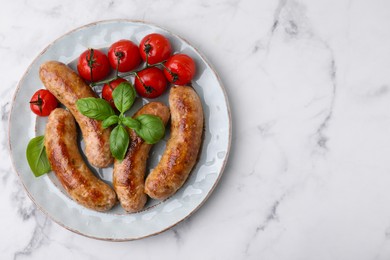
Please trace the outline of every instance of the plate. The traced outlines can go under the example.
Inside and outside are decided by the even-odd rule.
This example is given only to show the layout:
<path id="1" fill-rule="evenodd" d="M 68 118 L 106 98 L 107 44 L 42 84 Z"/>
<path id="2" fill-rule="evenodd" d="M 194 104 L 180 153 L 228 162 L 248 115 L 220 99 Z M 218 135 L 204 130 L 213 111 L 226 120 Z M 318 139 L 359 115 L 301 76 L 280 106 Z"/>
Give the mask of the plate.
<path id="1" fill-rule="evenodd" d="M 210 195 L 221 177 L 229 152 L 231 137 L 231 117 L 226 93 L 217 74 L 202 54 L 187 41 L 171 32 L 158 26 L 140 21 L 122 20 L 108 20 L 86 25 L 69 32 L 52 43 L 34 60 L 20 81 L 14 96 L 9 120 L 9 145 L 14 167 L 24 186 L 29 196 L 40 209 L 55 222 L 72 231 L 85 236 L 98 239 L 116 241 L 132 240 L 158 234 L 170 228 L 187 218 L 199 208 Z M 75 62 L 81 52 L 90 47 L 98 49 L 110 46 L 115 41 L 126 38 L 138 43 L 146 35 L 154 32 L 161 33 L 170 40 L 173 50 L 187 54 L 194 58 L 197 66 L 197 74 L 193 81 L 193 86 L 201 98 L 205 116 L 205 132 L 199 160 L 182 188 L 171 197 L 163 201 L 149 200 L 144 210 L 137 213 L 128 214 L 118 205 L 110 211 L 105 213 L 96 212 L 85 208 L 74 202 L 64 191 L 53 173 L 36 178 L 30 170 L 25 155 L 27 145 L 30 139 L 44 133 L 45 118 L 38 118 L 30 110 L 28 102 L 35 91 L 43 86 L 38 76 L 39 66 L 44 62 L 50 60 L 59 60 L 74 68 Z M 164 149 L 168 134 L 163 141 L 153 147 L 148 164 L 149 170 L 156 165 Z M 112 168 L 105 169 L 93 169 L 98 176 L 108 182 L 112 181 Z M 136 103 L 128 113 L 132 114 L 138 108 L 148 101 L 139 97 Z M 157 100 L 167 103 L 167 93 Z"/>

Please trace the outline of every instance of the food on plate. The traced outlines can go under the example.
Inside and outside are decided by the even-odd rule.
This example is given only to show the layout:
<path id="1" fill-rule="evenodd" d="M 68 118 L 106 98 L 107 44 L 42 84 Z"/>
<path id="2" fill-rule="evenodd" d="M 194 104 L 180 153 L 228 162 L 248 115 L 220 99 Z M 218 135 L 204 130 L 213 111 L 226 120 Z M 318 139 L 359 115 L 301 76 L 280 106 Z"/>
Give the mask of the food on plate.
<path id="1" fill-rule="evenodd" d="M 170 91 L 169 98 L 169 106 L 171 114 L 171 133 L 164 152 L 158 165 L 151 172 L 146 179 L 145 186 L 145 193 L 155 199 L 164 199 L 172 195 L 183 185 L 196 162 L 201 145 L 203 129 L 203 112 L 201 102 L 199 97 L 193 88 L 188 86 L 173 86 Z"/>
<path id="2" fill-rule="evenodd" d="M 167 87 L 167 81 L 162 70 L 156 67 L 150 67 L 137 72 L 136 75 L 134 85 L 137 92 L 140 96 L 148 98 L 154 98 L 158 97 L 163 94 Z"/>
<path id="3" fill-rule="evenodd" d="M 40 90 L 32 97 L 31 106 L 33 112 L 42 115 L 50 114 L 45 134 L 32 140 L 28 146 L 29 166 L 37 177 L 52 169 L 65 189 L 73 199 L 88 208 L 100 211 L 106 211 L 113 207 L 118 199 L 123 208 L 128 212 L 137 212 L 143 209 L 148 195 L 152 198 L 162 200 L 172 195 L 180 189 L 187 179 L 197 160 L 202 140 L 204 117 L 200 99 L 193 87 L 185 85 L 190 83 L 196 72 L 195 62 L 190 56 L 180 53 L 172 54 L 172 48 L 168 39 L 161 34 L 153 33 L 144 37 L 138 46 L 129 40 L 121 40 L 110 45 L 107 57 L 103 50 L 89 49 L 79 56 L 77 67 L 78 74 L 65 64 L 57 61 L 48 61 L 42 64 L 39 71 L 40 78 L 47 90 Z M 75 120 L 80 127 L 85 145 L 85 154 L 90 164 L 100 168 L 108 167 L 114 160 L 113 179 L 113 189 L 94 175 L 83 160 L 78 148 Z M 148 156 L 152 145 L 162 139 L 165 134 L 165 126 L 171 117 L 171 133 L 164 152 L 159 163 L 144 180 Z M 161 96 L 169 85 L 174 84 L 169 91 L 169 108 L 161 102 L 151 102 L 145 105 L 132 117 L 126 116 L 126 112 L 133 106 L 137 95 L 149 99 Z M 92 86 L 102 86 L 102 98 L 99 97 Z M 43 156 L 47 163 L 40 165 L 34 162 Z M 108 78 L 112 66 L 115 71 L 115 76 Z M 57 100 L 70 111 L 57 107 Z M 142 67 L 137 69 L 144 59 Z M 134 87 L 130 81 L 134 79 Z"/>
<path id="4" fill-rule="evenodd" d="M 37 136 L 31 139 L 28 144 L 27 146 L 26 153 L 26 157 L 31 170 L 35 176 L 36 177 L 38 177 L 51 171 L 50 163 L 49 162 L 47 157 L 45 148 L 44 143 L 44 137 L 43 135 L 41 136 Z"/>
<path id="5" fill-rule="evenodd" d="M 30 108 L 32 112 L 39 116 L 47 116 L 58 106 L 58 102 L 54 95 L 49 91 L 45 89 L 40 89 L 34 93 L 30 101 Z"/>
<path id="6" fill-rule="evenodd" d="M 125 82 L 126 82 L 126 80 L 122 78 L 117 78 L 117 79 L 112 81 L 105 84 L 104 85 L 102 89 L 102 98 L 109 102 L 111 106 L 115 109 L 116 109 L 113 99 L 112 93 L 113 91 L 120 83 Z"/>
<path id="7" fill-rule="evenodd" d="M 57 108 L 50 114 L 46 128 L 44 140 L 47 155 L 52 169 L 64 188 L 68 193 L 72 199 L 84 206 L 91 209 L 99 211 L 106 211 L 110 209 L 115 205 L 117 200 L 115 192 L 110 186 L 99 179 L 93 174 L 84 162 L 82 157 L 78 149 L 76 126 L 73 116 L 69 111 L 61 108 Z"/>
<path id="8" fill-rule="evenodd" d="M 128 82 L 122 82 L 114 90 L 112 94 L 115 106 L 120 113 L 117 116 L 108 102 L 99 98 L 83 98 L 78 100 L 76 104 L 78 110 L 87 117 L 102 121 L 102 125 L 104 128 L 113 127 L 110 137 L 110 149 L 114 158 L 121 160 L 125 157 L 130 140 L 128 133 L 124 127 L 128 127 L 135 130 L 138 136 L 140 136 L 146 143 L 153 144 L 159 141 L 165 134 L 165 125 L 159 117 L 152 115 L 140 115 L 135 118 L 128 117 L 124 114 L 134 103 L 136 96 L 136 92 L 133 86 Z"/>
<path id="9" fill-rule="evenodd" d="M 123 160 L 115 160 L 113 174 L 113 185 L 122 207 L 128 212 L 136 212 L 142 210 L 148 198 L 144 192 L 145 173 L 148 155 L 152 145 L 147 143 L 136 134 L 135 130 L 128 129 L 131 141 L 129 148 L 125 157 Z M 170 116 L 169 108 L 162 103 L 158 102 L 151 102 L 142 107 L 134 116 L 134 118 L 140 115 L 146 114 L 153 115 L 160 117 L 165 125 L 168 121 Z"/>
<path id="10" fill-rule="evenodd" d="M 105 129 L 102 126 L 102 122 L 85 116 L 79 112 L 76 106 L 77 101 L 82 98 L 93 97 L 97 97 L 96 93 L 88 86 L 78 74 L 62 63 L 55 61 L 47 61 L 41 65 L 39 73 L 41 80 L 45 86 L 62 104 L 68 108 L 75 118 L 80 127 L 86 148 L 85 149 L 86 156 L 91 164 L 97 167 L 103 168 L 108 166 L 114 161 L 110 151 L 110 147 L 109 138 L 111 130 L 109 128 Z"/>
<path id="11" fill-rule="evenodd" d="M 168 59 L 164 65 L 164 73 L 169 82 L 173 83 L 177 85 L 183 85 L 187 84 L 191 81 L 194 76 L 196 72 L 196 68 L 195 63 L 191 57 L 185 54 L 180 54 L 180 53 L 172 56 Z"/>
<path id="12" fill-rule="evenodd" d="M 116 70 L 116 69 L 120 72 L 127 72 L 132 70 L 136 68 L 142 61 L 138 46 L 131 41 L 126 39 L 123 39 L 116 42 L 111 45 L 108 51 L 108 57 L 111 67 Z"/>
<path id="13" fill-rule="evenodd" d="M 145 36 L 141 41 L 139 47 L 141 56 L 144 61 L 149 64 L 155 64 L 164 61 L 170 57 L 172 52 L 172 48 L 170 43 L 168 39 L 163 35 L 157 33 L 153 33 Z"/>
<path id="14" fill-rule="evenodd" d="M 101 80 L 105 78 L 110 72 L 110 67 L 108 57 L 102 51 L 91 48 L 83 52 L 78 59 L 77 68 L 79 75 L 84 79 L 93 82 Z"/>

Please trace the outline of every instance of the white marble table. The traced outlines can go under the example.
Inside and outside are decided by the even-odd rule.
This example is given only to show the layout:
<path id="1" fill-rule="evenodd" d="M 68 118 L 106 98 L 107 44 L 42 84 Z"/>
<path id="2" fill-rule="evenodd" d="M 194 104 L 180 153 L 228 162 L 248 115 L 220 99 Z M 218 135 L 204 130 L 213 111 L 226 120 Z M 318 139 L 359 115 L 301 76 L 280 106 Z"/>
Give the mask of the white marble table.
<path id="1" fill-rule="evenodd" d="M 390 259 L 390 2 L 385 0 L 321 0 L 309 1 L 277 0 L 159 1 L 74 1 L 43 0 L 39 1 L 7 1 L 0 10 L 0 110 L 1 114 L 0 137 L 0 151 L 3 159 L 0 164 L 0 259 L 263 259 L 267 260 Z M 136 241 L 115 243 L 91 239 L 72 233 L 53 222 L 37 209 L 29 199 L 13 169 L 8 153 L 8 117 L 14 92 L 18 81 L 34 58 L 51 42 L 69 30 L 94 21 L 114 18 L 138 19 L 158 24 L 185 38 L 204 53 L 219 73 L 226 88 L 232 109 L 233 131 L 231 154 L 223 177 L 209 200 L 190 218 L 162 234 Z"/>

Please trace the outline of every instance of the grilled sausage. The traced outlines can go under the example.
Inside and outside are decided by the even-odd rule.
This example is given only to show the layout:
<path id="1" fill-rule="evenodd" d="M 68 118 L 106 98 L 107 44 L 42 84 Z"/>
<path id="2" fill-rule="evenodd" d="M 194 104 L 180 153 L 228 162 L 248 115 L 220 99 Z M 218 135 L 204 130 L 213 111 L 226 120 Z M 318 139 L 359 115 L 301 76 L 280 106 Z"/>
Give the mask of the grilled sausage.
<path id="1" fill-rule="evenodd" d="M 64 64 L 56 61 L 49 61 L 41 65 L 39 73 L 41 80 L 47 89 L 64 105 L 68 108 L 75 118 L 80 127 L 86 148 L 85 149 L 85 153 L 88 160 L 94 166 L 102 168 L 106 167 L 114 161 L 110 151 L 109 141 L 110 129 L 103 129 L 101 121 L 91 119 L 81 114 L 76 107 L 76 101 L 81 98 L 92 97 L 97 97 L 96 93 L 87 85 L 79 75 Z"/>
<path id="2" fill-rule="evenodd" d="M 84 162 L 78 148 L 76 126 L 73 116 L 70 112 L 61 108 L 57 108 L 51 112 L 46 126 L 45 137 L 45 142 L 46 152 L 52 169 L 64 188 L 73 200 L 88 208 L 99 211 L 106 211 L 112 208 L 117 201 L 115 192 L 110 186 L 99 179 L 93 174 Z"/>
<path id="3" fill-rule="evenodd" d="M 173 86 L 170 91 L 169 98 L 169 105 L 171 113 L 171 135 L 167 143 L 166 148 L 159 163 L 156 168 L 151 171 L 146 180 L 145 187 L 145 193 L 153 198 L 162 200 L 172 195 L 183 185 L 196 162 L 202 139 L 203 127 L 203 112 L 201 102 L 198 95 L 192 87 L 184 86 Z"/>
<path id="4" fill-rule="evenodd" d="M 146 143 L 138 136 L 134 130 L 129 129 L 129 133 L 131 141 L 129 149 L 125 157 L 122 161 L 116 159 L 114 163 L 113 180 L 113 184 L 119 200 L 123 208 L 128 212 L 136 212 L 141 210 L 144 206 L 147 200 L 147 197 L 144 191 L 145 176 L 146 164 L 149 152 L 152 145 Z M 157 116 L 161 118 L 164 124 L 168 122 L 170 115 L 169 108 L 163 104 L 158 102 L 152 102 L 142 107 L 133 117 L 136 117 L 142 114 L 148 114 Z"/>

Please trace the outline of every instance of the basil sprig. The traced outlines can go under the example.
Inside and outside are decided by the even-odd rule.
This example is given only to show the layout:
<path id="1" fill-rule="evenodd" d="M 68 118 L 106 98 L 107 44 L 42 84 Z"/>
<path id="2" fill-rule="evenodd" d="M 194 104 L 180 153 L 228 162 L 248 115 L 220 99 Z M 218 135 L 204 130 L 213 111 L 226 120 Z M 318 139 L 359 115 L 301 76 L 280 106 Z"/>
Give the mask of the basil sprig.
<path id="1" fill-rule="evenodd" d="M 51 167 L 49 161 L 47 157 L 46 150 L 44 144 L 44 136 L 38 136 L 34 138 L 29 141 L 26 151 L 26 155 L 28 163 L 33 173 L 36 177 L 38 177 L 42 175 L 51 171 Z"/>
<path id="2" fill-rule="evenodd" d="M 118 159 L 123 159 L 125 156 L 129 143 L 129 135 L 125 128 L 120 124 L 118 124 L 112 131 L 110 135 L 110 149 L 113 156 Z"/>
<path id="3" fill-rule="evenodd" d="M 112 93 L 113 99 L 115 106 L 121 113 L 122 114 L 126 112 L 126 111 L 130 109 L 134 102 L 136 97 L 136 92 L 134 88 L 131 84 L 126 82 L 122 82 L 118 87 L 114 89 Z"/>
<path id="4" fill-rule="evenodd" d="M 159 117 L 152 115 L 141 115 L 134 119 L 130 117 L 127 117 L 123 114 L 132 107 L 136 97 L 136 93 L 134 87 L 128 82 L 121 82 L 114 90 L 112 94 L 114 103 L 120 114 L 116 115 L 114 111 L 106 100 L 98 98 L 84 98 L 80 99 L 75 103 L 80 113 L 90 118 L 102 121 L 102 126 L 105 128 L 115 125 L 110 135 L 110 149 L 113 156 L 117 159 L 122 160 L 125 156 L 129 145 L 130 139 L 129 135 L 125 127 L 128 127 L 136 131 L 136 132 L 147 144 L 153 144 L 159 141 L 165 134 L 165 128 L 163 122 Z"/>
<path id="5" fill-rule="evenodd" d="M 136 132 L 146 143 L 151 144 L 157 143 L 164 136 L 165 132 L 165 127 L 162 121 L 159 117 L 152 115 L 142 114 L 144 115 L 139 115 L 136 119 L 140 124 L 139 128 L 135 129 Z"/>
<path id="6" fill-rule="evenodd" d="M 110 104 L 103 99 L 98 98 L 88 97 L 89 98 L 85 98 L 79 99 L 76 103 L 77 109 L 84 115 L 90 118 L 98 120 L 104 120 L 109 117 L 113 115 L 115 115 L 115 113 Z"/>
<path id="7" fill-rule="evenodd" d="M 103 120 L 102 124 L 103 128 L 107 128 L 111 126 L 112 125 L 117 124 L 119 120 L 119 117 L 116 115 L 112 115 Z"/>

